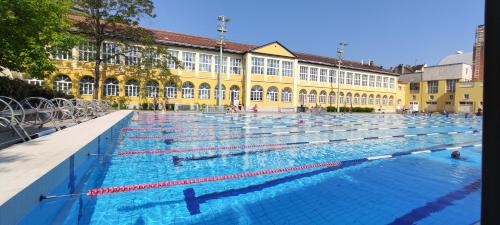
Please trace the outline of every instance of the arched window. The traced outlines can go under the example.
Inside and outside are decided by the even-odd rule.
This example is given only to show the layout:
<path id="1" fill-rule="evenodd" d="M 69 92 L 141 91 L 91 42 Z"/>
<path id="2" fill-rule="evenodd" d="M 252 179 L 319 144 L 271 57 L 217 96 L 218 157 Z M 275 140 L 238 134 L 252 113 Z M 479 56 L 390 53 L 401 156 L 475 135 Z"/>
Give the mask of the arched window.
<path id="1" fill-rule="evenodd" d="M 361 103 L 362 105 L 366 105 L 367 103 L 367 95 L 366 94 L 362 94 L 361 99 Z"/>
<path id="2" fill-rule="evenodd" d="M 129 96 L 134 97 L 139 96 L 139 92 L 140 88 L 139 81 L 138 81 L 134 79 L 129 79 L 125 84 L 125 96 Z"/>
<path id="3" fill-rule="evenodd" d="M 282 91 L 282 102 L 291 102 L 292 100 L 292 92 L 291 88 L 285 87 Z"/>
<path id="4" fill-rule="evenodd" d="M 374 97 L 375 96 L 371 95 L 369 97 L 369 105 L 373 105 L 374 103 Z"/>
<path id="5" fill-rule="evenodd" d="M 346 104 L 351 104 L 352 95 L 349 91 L 346 96 Z"/>
<path id="6" fill-rule="evenodd" d="M 67 94 L 71 94 L 72 86 L 72 82 L 70 78 L 66 75 L 59 75 L 55 78 L 54 83 L 54 88 L 56 91 L 60 91 Z"/>
<path id="7" fill-rule="evenodd" d="M 326 91 L 321 91 L 319 95 L 319 103 L 322 104 L 326 104 Z"/>
<path id="8" fill-rule="evenodd" d="M 119 94 L 119 83 L 117 79 L 115 78 L 107 78 L 104 82 L 103 88 L 105 97 L 106 96 L 118 96 Z"/>
<path id="9" fill-rule="evenodd" d="M 224 100 L 226 96 L 226 87 L 223 85 L 221 85 L 221 87 L 222 91 L 221 89 L 222 99 Z M 215 88 L 215 99 L 218 99 L 219 98 L 218 85 L 216 85 Z"/>
<path id="10" fill-rule="evenodd" d="M 394 97 L 392 96 L 389 97 L 389 102 L 388 103 L 389 105 L 393 105 L 394 103 Z"/>
<path id="11" fill-rule="evenodd" d="M 94 85 L 94 78 L 89 76 L 85 76 L 81 78 L 79 82 L 79 94 L 88 96 L 89 95 L 93 95 Z"/>
<path id="12" fill-rule="evenodd" d="M 170 82 L 166 84 L 164 90 L 164 96 L 169 99 L 173 99 L 177 98 L 177 85 L 175 83 L 171 82 Z"/>
<path id="13" fill-rule="evenodd" d="M 333 91 L 329 93 L 329 104 L 335 104 L 335 91 L 334 93 Z"/>
<path id="14" fill-rule="evenodd" d="M 387 103 L 387 97 L 385 94 L 382 98 L 382 105 L 386 105 Z"/>
<path id="15" fill-rule="evenodd" d="M 305 105 L 306 103 L 306 101 L 307 91 L 303 89 L 301 90 L 300 90 L 299 94 L 299 98 L 300 104 Z"/>
<path id="16" fill-rule="evenodd" d="M 184 82 L 182 86 L 182 98 L 189 99 L 190 99 L 194 98 L 194 85 L 190 82 Z"/>
<path id="17" fill-rule="evenodd" d="M 339 104 L 343 104 L 344 97 L 344 93 L 342 92 L 340 92 L 339 97 Z"/>
<path id="18" fill-rule="evenodd" d="M 381 99 L 380 95 L 377 95 L 375 99 L 375 103 L 376 105 L 380 105 L 380 101 Z"/>
<path id="19" fill-rule="evenodd" d="M 238 86 L 234 85 L 230 87 L 230 100 L 232 101 L 239 100 L 240 92 L 240 88 Z"/>
<path id="20" fill-rule="evenodd" d="M 397 101 L 397 105 L 400 106 L 402 101 L 402 99 L 398 99 Z"/>
<path id="21" fill-rule="evenodd" d="M 210 97 L 210 85 L 206 83 L 202 83 L 201 85 L 200 83 L 199 90 L 199 99 L 209 99 Z"/>
<path id="22" fill-rule="evenodd" d="M 278 100 L 278 89 L 276 87 L 272 86 L 267 89 L 267 100 L 270 102 L 277 102 Z"/>
<path id="23" fill-rule="evenodd" d="M 159 85 L 157 81 L 153 80 L 148 80 L 145 87 L 145 91 L 146 97 L 152 97 L 150 98 L 159 97 Z"/>
<path id="24" fill-rule="evenodd" d="M 251 88 L 251 101 L 262 101 L 263 99 L 263 88 L 260 86 L 256 85 Z"/>
<path id="25" fill-rule="evenodd" d="M 359 94 L 357 93 L 355 94 L 354 95 L 353 104 L 358 105 L 359 103 Z"/>
<path id="26" fill-rule="evenodd" d="M 311 90 L 309 94 L 309 103 L 316 103 L 316 99 L 317 93 L 315 90 Z"/>

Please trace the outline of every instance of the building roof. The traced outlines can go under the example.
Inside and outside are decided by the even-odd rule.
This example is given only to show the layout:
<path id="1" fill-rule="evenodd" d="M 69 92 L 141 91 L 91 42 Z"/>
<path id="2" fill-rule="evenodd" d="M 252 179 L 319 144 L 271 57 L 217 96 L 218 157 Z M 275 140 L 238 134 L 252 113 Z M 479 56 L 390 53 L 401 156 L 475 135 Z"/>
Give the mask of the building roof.
<path id="1" fill-rule="evenodd" d="M 152 33 L 153 37 L 158 44 L 191 47 L 212 50 L 218 50 L 218 40 L 216 39 L 209 38 L 192 35 L 184 34 L 168 31 L 159 30 L 150 28 L 144 28 Z M 297 59 L 302 62 L 332 66 L 336 66 L 338 62 L 336 58 L 297 52 L 291 52 L 296 55 Z M 398 75 L 391 71 L 375 65 L 369 65 L 347 60 L 342 60 L 342 67 L 372 72 L 383 73 L 393 75 Z M 261 46 L 256 45 L 244 44 L 225 41 L 224 46 L 224 51 L 240 54 L 244 54 L 253 50 Z M 70 15 L 69 18 L 74 21 L 83 22 L 85 17 L 75 15 Z"/>
<path id="2" fill-rule="evenodd" d="M 449 55 L 445 57 L 440 61 L 438 65 L 444 65 L 462 63 L 472 65 L 472 62 L 473 56 L 472 52 L 464 53 L 459 51 L 455 54 Z"/>

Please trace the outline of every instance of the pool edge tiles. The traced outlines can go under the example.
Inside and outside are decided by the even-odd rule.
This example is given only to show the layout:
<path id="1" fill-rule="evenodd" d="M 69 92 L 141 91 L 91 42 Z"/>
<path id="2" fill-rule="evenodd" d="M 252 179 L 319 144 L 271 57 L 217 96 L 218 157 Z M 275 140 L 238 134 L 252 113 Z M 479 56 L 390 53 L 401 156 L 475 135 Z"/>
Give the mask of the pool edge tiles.
<path id="1" fill-rule="evenodd" d="M 89 158 L 88 153 L 98 153 L 101 146 L 107 142 L 100 139 L 112 139 L 113 132 L 120 131 L 114 128 L 132 117 L 132 111 L 117 111 L 109 114 L 40 138 L 4 149 L 0 153 L 0 180 L 0 194 L 0 224 L 15 224 L 40 204 L 39 197 L 43 194 L 49 194 L 62 182 L 73 174 Z"/>

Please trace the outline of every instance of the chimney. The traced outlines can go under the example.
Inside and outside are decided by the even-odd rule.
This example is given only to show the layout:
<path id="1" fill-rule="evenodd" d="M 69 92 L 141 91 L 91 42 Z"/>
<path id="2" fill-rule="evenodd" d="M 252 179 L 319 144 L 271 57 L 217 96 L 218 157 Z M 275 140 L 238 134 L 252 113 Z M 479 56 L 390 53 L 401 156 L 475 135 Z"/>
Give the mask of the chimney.
<path id="1" fill-rule="evenodd" d="M 373 61 L 370 59 L 368 59 L 368 64 L 369 66 L 373 66 Z"/>
<path id="2" fill-rule="evenodd" d="M 361 63 L 363 66 L 364 64 L 364 60 L 362 58 Z"/>

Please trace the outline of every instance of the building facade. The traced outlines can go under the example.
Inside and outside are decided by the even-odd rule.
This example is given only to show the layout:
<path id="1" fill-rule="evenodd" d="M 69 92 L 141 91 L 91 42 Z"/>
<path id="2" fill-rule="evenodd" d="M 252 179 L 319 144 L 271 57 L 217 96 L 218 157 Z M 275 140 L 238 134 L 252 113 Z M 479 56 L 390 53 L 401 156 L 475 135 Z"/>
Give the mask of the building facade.
<path id="1" fill-rule="evenodd" d="M 439 112 L 447 111 L 448 112 L 470 113 L 478 110 L 478 108 L 482 108 L 482 82 L 476 81 L 472 81 L 472 66 L 464 63 L 455 63 L 453 64 L 447 64 L 425 67 L 419 72 L 401 75 L 399 80 L 400 84 L 405 86 L 407 90 L 404 98 L 406 107 L 412 110 L 418 111 Z"/>
<path id="2" fill-rule="evenodd" d="M 223 105 L 237 105 L 241 103 L 249 109 L 255 105 L 262 111 L 278 111 L 285 108 L 295 109 L 299 106 L 311 107 L 317 105 L 324 106 L 370 107 L 390 112 L 394 111 L 403 101 L 397 74 L 372 64 L 366 64 L 343 60 L 339 71 L 337 59 L 333 58 L 291 51 L 277 41 L 259 46 L 248 45 L 229 42 L 224 45 L 223 60 L 219 59 L 217 40 L 171 32 L 151 30 L 157 45 L 167 46 L 170 55 L 176 56 L 180 61 L 181 67 L 176 66 L 174 61 L 169 62 L 169 75 L 153 75 L 132 73 L 126 68 L 141 59 L 133 49 L 124 55 L 108 58 L 102 67 L 102 75 L 99 90 L 94 89 L 93 64 L 92 59 L 96 51 L 89 43 L 83 43 L 68 52 L 60 52 L 53 57 L 57 62 L 58 71 L 45 80 L 29 79 L 28 82 L 47 86 L 73 95 L 78 98 L 91 99 L 94 91 L 99 91 L 99 96 L 116 102 L 126 102 L 130 107 L 138 106 L 142 103 L 151 103 L 154 98 L 167 104 L 186 104 L 215 105 L 218 98 L 217 75 L 221 67 Z M 103 56 L 112 55 L 121 49 L 142 47 L 126 47 L 117 42 L 107 42 L 102 45 Z"/>

